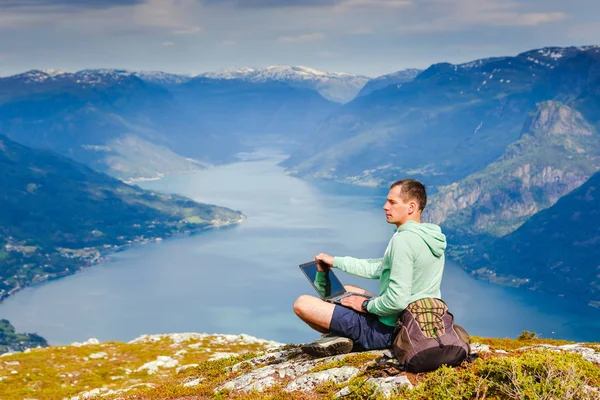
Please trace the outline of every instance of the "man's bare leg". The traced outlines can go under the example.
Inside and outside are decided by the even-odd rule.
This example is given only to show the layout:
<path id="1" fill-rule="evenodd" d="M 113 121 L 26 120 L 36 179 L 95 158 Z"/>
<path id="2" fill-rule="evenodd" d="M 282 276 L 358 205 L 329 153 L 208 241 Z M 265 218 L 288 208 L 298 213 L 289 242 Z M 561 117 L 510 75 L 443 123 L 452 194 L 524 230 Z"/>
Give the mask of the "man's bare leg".
<path id="1" fill-rule="evenodd" d="M 355 293 L 362 294 L 372 297 L 376 297 L 376 295 L 366 290 L 356 286 L 352 285 L 344 285 L 344 287 L 346 291 Z"/>
<path id="2" fill-rule="evenodd" d="M 295 302 L 293 307 L 296 314 L 299 317 L 312 328 L 321 333 L 328 333 L 335 305 L 324 301 L 316 297 L 305 295 L 301 295 Z"/>
<path id="3" fill-rule="evenodd" d="M 306 323 L 312 328 L 321 333 L 329 333 L 335 305 L 312 296 L 303 295 L 298 298 L 294 304 L 294 312 Z M 322 357 L 351 352 L 354 343 L 351 339 L 339 336 L 331 335 L 329 336 L 324 336 L 311 343 L 306 344 L 301 347 L 302 351 L 310 355 L 317 357 Z"/>

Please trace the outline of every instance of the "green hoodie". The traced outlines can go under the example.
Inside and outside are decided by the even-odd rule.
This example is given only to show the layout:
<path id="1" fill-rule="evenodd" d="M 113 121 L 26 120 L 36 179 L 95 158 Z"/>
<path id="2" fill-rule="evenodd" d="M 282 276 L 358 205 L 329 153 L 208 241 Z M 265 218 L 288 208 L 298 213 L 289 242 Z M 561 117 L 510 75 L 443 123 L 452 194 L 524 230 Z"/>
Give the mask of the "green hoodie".
<path id="1" fill-rule="evenodd" d="M 389 243 L 383 258 L 375 259 L 358 259 L 350 257 L 334 257 L 334 267 L 356 276 L 380 280 L 380 289 L 379 296 L 369 301 L 367 308 L 368 312 L 378 315 L 381 322 L 389 326 L 395 326 L 398 315 L 412 302 L 427 297 L 441 298 L 440 286 L 444 267 L 444 252 L 446 248 L 446 239 L 439 226 L 432 224 L 407 221 L 397 229 Z"/>

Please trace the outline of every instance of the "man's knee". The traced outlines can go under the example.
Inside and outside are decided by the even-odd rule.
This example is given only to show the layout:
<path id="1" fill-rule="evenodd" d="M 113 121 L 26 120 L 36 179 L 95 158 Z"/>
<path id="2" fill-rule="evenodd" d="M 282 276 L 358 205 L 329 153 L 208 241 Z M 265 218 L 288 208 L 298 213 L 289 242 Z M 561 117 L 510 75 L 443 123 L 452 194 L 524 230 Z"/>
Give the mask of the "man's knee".
<path id="1" fill-rule="evenodd" d="M 309 305 L 312 301 L 313 297 L 308 295 L 301 295 L 301 296 L 297 298 L 293 305 L 294 312 L 295 312 L 297 316 L 301 317 L 306 315 L 309 307 L 308 308 Z"/>

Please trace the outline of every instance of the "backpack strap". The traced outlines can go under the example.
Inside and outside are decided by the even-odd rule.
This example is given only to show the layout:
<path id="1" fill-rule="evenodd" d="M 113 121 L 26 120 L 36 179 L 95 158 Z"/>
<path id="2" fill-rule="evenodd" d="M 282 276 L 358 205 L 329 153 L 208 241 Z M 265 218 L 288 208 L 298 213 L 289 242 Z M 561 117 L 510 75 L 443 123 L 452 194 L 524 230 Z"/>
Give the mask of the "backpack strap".
<path id="1" fill-rule="evenodd" d="M 395 376 L 404 371 L 404 368 L 393 354 L 391 350 L 388 349 L 383 352 L 382 356 L 375 360 L 376 365 L 382 368 L 380 374 L 377 375 L 384 376 Z"/>

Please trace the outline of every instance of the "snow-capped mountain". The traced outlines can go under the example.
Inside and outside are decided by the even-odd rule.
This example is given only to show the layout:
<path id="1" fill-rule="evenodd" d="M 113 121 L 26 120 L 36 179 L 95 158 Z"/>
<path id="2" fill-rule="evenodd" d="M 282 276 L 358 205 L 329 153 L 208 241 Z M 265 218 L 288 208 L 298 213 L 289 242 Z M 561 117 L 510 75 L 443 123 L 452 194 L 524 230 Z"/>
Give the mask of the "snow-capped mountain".
<path id="1" fill-rule="evenodd" d="M 125 77 L 128 78 L 134 76 L 144 81 L 164 85 L 172 85 L 184 83 L 193 78 L 189 75 L 183 75 L 173 74 L 157 71 L 134 71 L 123 69 L 87 69 L 76 72 L 71 72 L 64 70 L 43 69 L 41 70 L 32 70 L 19 74 L 2 78 L 0 80 L 13 80 L 28 84 L 72 81 L 73 83 L 95 85 L 102 83 L 113 83 Z"/>
<path id="2" fill-rule="evenodd" d="M 321 71 L 311 68 L 303 66 L 295 66 L 278 65 L 261 68 L 249 68 L 227 69 L 222 71 L 205 73 L 196 76 L 211 79 L 244 80 L 254 82 L 262 82 L 275 81 L 287 83 L 292 86 L 311 89 L 318 91 L 322 96 L 330 100 L 344 103 L 353 99 L 363 86 L 368 82 L 370 78 L 365 76 L 347 73 Z"/>
<path id="3" fill-rule="evenodd" d="M 250 68 L 228 69 L 222 71 L 205 73 L 198 75 L 203 77 L 225 79 L 247 79 L 253 81 L 262 82 L 270 80 L 293 80 L 336 79 L 369 79 L 368 77 L 354 74 L 339 72 L 329 72 L 317 70 L 306 66 L 295 66 L 278 65 L 262 68 Z"/>
<path id="4" fill-rule="evenodd" d="M 184 84 L 195 78 L 200 78 L 222 80 L 240 80 L 258 83 L 263 83 L 273 81 L 282 82 L 294 87 L 315 90 L 328 100 L 345 103 L 353 99 L 370 78 L 365 76 L 346 73 L 326 72 L 302 66 L 285 66 L 280 65 L 263 68 L 251 68 L 229 69 L 217 72 L 211 72 L 194 75 L 173 74 L 157 71 L 133 71 L 125 69 L 87 69 L 76 72 L 70 72 L 62 70 L 32 70 L 8 77 L 0 78 L 0 81 L 11 80 L 22 84 L 51 83 L 49 82 L 66 83 L 85 86 L 92 86 L 113 84 L 125 78 L 136 77 L 146 82 L 166 86 Z"/>
<path id="5" fill-rule="evenodd" d="M 366 95 L 390 85 L 396 84 L 400 84 L 412 81 L 423 70 L 417 69 L 406 69 L 381 76 L 370 80 L 361 90 L 358 94 L 357 97 Z"/>

